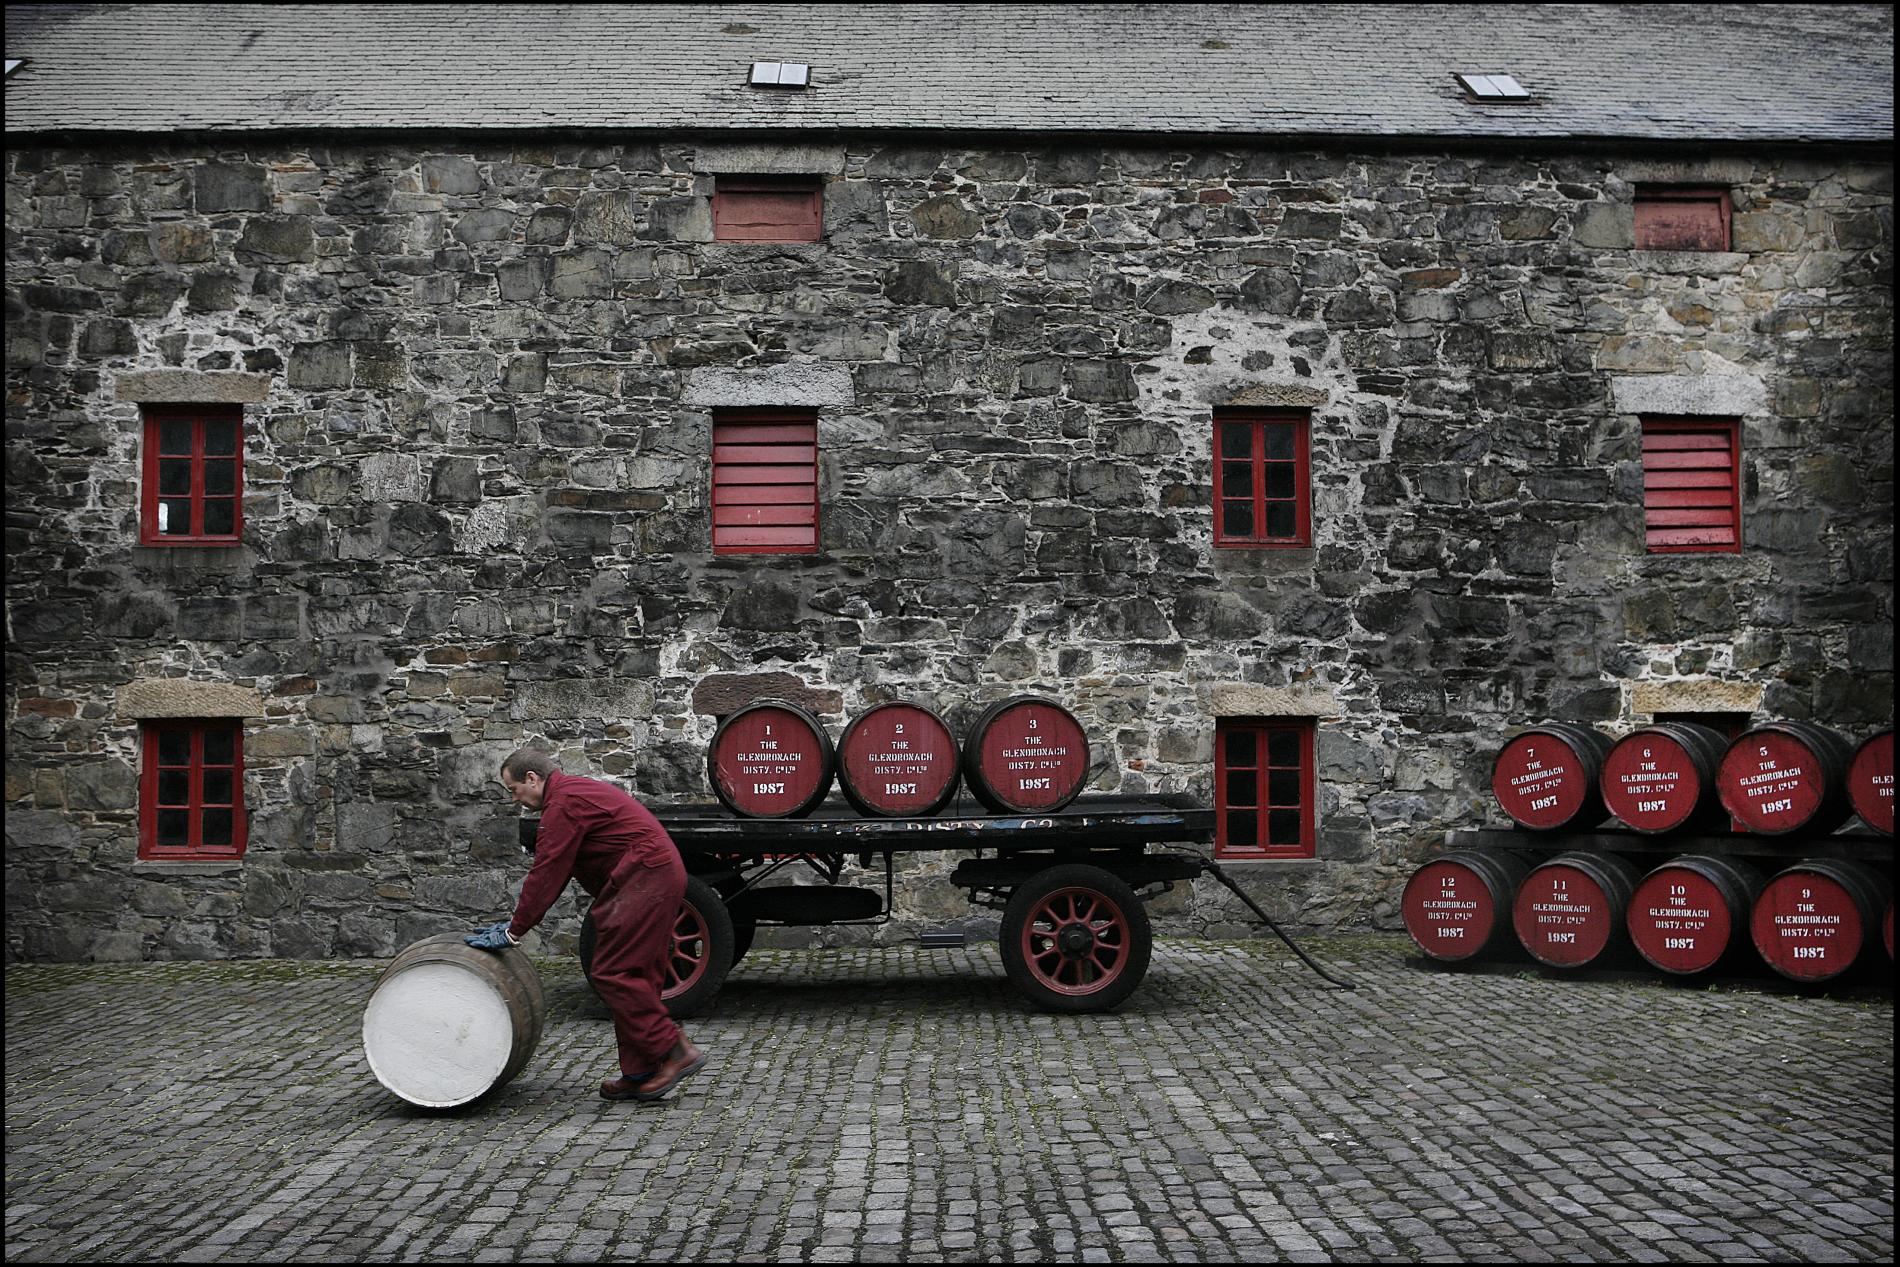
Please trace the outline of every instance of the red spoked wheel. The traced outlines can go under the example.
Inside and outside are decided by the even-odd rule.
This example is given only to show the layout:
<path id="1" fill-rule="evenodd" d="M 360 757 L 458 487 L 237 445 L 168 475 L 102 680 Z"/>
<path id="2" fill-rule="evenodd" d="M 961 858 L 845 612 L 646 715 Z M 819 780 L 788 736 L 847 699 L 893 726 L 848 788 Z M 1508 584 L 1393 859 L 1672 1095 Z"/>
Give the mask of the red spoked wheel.
<path id="1" fill-rule="evenodd" d="M 734 958 L 734 929 L 723 901 L 712 887 L 696 877 L 689 877 L 677 920 L 669 936 L 665 982 L 661 995 L 671 1016 L 681 1019 L 699 1014 L 710 1004 L 728 974 Z M 590 914 L 582 923 L 579 953 L 584 974 L 592 986 L 592 962 L 597 933 Z"/>
<path id="2" fill-rule="evenodd" d="M 1151 928 L 1144 909 L 1129 885 L 1104 869 L 1083 865 L 1060 865 L 1038 873 L 1013 892 L 1003 915 L 1000 947 L 1007 974 L 1019 990 L 1044 1010 L 1077 1013 L 1105 1011 L 1120 1003 L 1140 984 L 1153 950 Z"/>

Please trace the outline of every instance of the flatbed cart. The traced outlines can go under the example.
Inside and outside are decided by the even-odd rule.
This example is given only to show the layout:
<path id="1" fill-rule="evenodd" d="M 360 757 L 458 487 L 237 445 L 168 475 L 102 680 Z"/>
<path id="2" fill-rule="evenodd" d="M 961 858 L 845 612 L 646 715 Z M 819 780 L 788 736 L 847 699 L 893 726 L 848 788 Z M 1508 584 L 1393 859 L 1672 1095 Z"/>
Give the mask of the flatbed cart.
<path id="1" fill-rule="evenodd" d="M 705 1010 L 761 925 L 877 925 L 891 919 L 894 859 L 898 853 L 949 850 L 969 853 L 948 877 L 977 906 L 1002 911 L 1000 951 L 1010 981 L 1040 1008 L 1062 1012 L 1098 1012 L 1114 1007 L 1136 989 L 1149 966 L 1153 932 L 1143 904 L 1212 866 L 1199 852 L 1160 852 L 1162 846 L 1209 846 L 1215 835 L 1215 813 L 1184 795 L 1082 797 L 1055 814 L 870 818 L 829 803 L 803 819 L 740 818 L 714 803 L 654 809 L 681 851 L 689 874 L 664 996 L 676 1017 Z M 882 890 L 842 882 L 847 859 L 868 870 L 882 858 Z M 594 932 L 591 920 L 583 923 L 580 950 L 584 971 L 591 966 Z M 535 822 L 523 819 L 523 846 L 531 845 Z M 764 884 L 782 873 L 796 877 L 795 884 Z"/>

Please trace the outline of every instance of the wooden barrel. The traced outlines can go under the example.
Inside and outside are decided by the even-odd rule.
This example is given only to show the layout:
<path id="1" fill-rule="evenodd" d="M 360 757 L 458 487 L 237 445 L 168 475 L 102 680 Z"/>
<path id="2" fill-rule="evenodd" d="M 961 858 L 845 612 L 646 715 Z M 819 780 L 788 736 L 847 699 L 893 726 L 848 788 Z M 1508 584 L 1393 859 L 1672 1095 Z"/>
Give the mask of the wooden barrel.
<path id="1" fill-rule="evenodd" d="M 1090 763 L 1089 742 L 1078 720 L 1055 701 L 1033 696 L 1017 696 L 989 705 L 967 735 L 962 746 L 962 774 L 973 796 L 994 813 L 1049 814 L 1064 807 L 1080 793 L 1087 779 Z"/>
<path id="2" fill-rule="evenodd" d="M 736 710 L 721 722 L 708 749 L 708 777 L 717 799 L 731 811 L 744 817 L 767 818 L 803 817 L 816 808 L 829 792 L 835 773 L 835 753 L 829 735 L 817 718 L 794 703 L 763 698 Z"/>
<path id="3" fill-rule="evenodd" d="M 1627 925 L 1633 944 L 1644 959 L 1660 970 L 1679 975 L 1692 975 L 1709 970 L 1728 955 L 1747 949 L 1752 908 L 1766 882 L 1760 872 L 1748 864 L 1725 858 L 1693 855 L 1679 857 L 1649 872 L 1638 884 L 1627 909 Z"/>
<path id="4" fill-rule="evenodd" d="M 1519 887 L 1530 871 L 1531 862 L 1518 854 L 1464 850 L 1449 852 L 1420 866 L 1408 882 L 1401 901 L 1406 931 L 1426 955 L 1442 962 L 1461 962 L 1477 956 L 1511 937 L 1511 921 L 1507 916 Z"/>
<path id="5" fill-rule="evenodd" d="M 1512 918 L 1519 940 L 1538 962 L 1557 968 L 1581 968 L 1601 958 L 1626 940 L 1626 913 L 1638 877 L 1633 865 L 1614 855 L 1568 851 L 1534 868 L 1518 889 Z"/>
<path id="6" fill-rule="evenodd" d="M 1895 822 L 1894 779 L 1894 730 L 1889 728 L 1866 739 L 1857 748 L 1848 767 L 1849 798 L 1857 815 L 1870 827 L 1889 836 L 1893 835 Z"/>
<path id="7" fill-rule="evenodd" d="M 1753 728 L 1733 741 L 1723 759 L 1718 776 L 1719 795 L 1732 816 L 1749 831 L 1766 835 L 1783 835 L 1797 831 L 1824 835 L 1838 828 L 1853 812 L 1847 793 L 1847 767 L 1853 750 L 1838 733 L 1810 723 L 1784 720 Z"/>
<path id="8" fill-rule="evenodd" d="M 960 755 L 956 739 L 945 722 L 927 706 L 908 702 L 887 702 L 866 710 L 849 723 L 838 742 L 838 771 L 840 787 L 848 801 L 863 814 L 887 817 L 929 816 L 936 813 L 949 803 L 958 788 Z"/>
<path id="9" fill-rule="evenodd" d="M 1769 880 L 1755 904 L 1750 926 L 1754 943 L 1764 960 L 1777 972 L 1796 981 L 1817 982 L 1829 980 L 1850 969 L 1866 946 L 1880 935 L 1880 922 L 1892 899 L 1891 886 L 1880 874 L 1862 863 L 1828 859 L 1808 859 L 1784 870 Z"/>
<path id="10" fill-rule="evenodd" d="M 1513 821 L 1530 830 L 1588 829 L 1601 823 L 1607 814 L 1599 786 L 1601 766 L 1612 746 L 1612 740 L 1587 726 L 1554 722 L 1534 727 L 1510 740 L 1498 753 L 1493 766 L 1492 789 L 1500 807 Z"/>
<path id="11" fill-rule="evenodd" d="M 1639 729 L 1615 743 L 1605 760 L 1600 775 L 1600 789 L 1608 812 L 1637 832 L 1656 834 L 1679 830 L 1726 830 L 1728 820 L 1717 790 L 1717 775 L 1729 741 L 1720 731 L 1694 723 L 1657 723 Z"/>
<path id="12" fill-rule="evenodd" d="M 471 1103 L 507 1083 L 527 1064 L 541 1034 L 546 1014 L 540 980 L 526 953 L 515 947 L 496 952 L 469 947 L 458 932 L 418 940 L 397 956 L 378 978 L 363 1017 L 363 1043 L 369 1066 L 382 1085 L 412 1105 L 445 1109 Z"/>

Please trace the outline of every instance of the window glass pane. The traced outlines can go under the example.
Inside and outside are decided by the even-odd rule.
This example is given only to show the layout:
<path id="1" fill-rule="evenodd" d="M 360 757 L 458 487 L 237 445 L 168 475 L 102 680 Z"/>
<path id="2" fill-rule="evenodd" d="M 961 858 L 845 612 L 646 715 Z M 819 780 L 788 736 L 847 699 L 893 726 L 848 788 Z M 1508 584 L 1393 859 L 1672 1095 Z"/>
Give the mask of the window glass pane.
<path id="1" fill-rule="evenodd" d="M 1270 804 L 1277 807 L 1298 806 L 1300 802 L 1300 780 L 1298 771 L 1291 769 L 1273 769 L 1269 776 L 1269 786 Z M 207 791 L 207 800 L 211 799 Z"/>
<path id="2" fill-rule="evenodd" d="M 204 731 L 203 754 L 203 763 L 208 766 L 222 765 L 228 766 L 233 764 L 234 752 L 234 731 L 226 726 Z"/>
<path id="3" fill-rule="evenodd" d="M 163 770 L 158 774 L 158 805 L 182 806 L 189 804 L 189 772 L 182 770 L 175 771 Z"/>
<path id="4" fill-rule="evenodd" d="M 1293 504 L 1285 502 L 1273 502 L 1266 505 L 1266 537 L 1276 539 L 1293 538 L 1297 533 L 1297 516 Z"/>
<path id="5" fill-rule="evenodd" d="M 1271 460 L 1292 460 L 1295 456 L 1295 438 L 1296 428 L 1293 423 L 1263 424 L 1265 443 L 1265 457 Z"/>
<path id="6" fill-rule="evenodd" d="M 1230 770 L 1228 774 L 1227 789 L 1227 805 L 1241 807 L 1257 805 L 1257 774 L 1251 770 L 1241 771 Z"/>
<path id="7" fill-rule="evenodd" d="M 207 768 L 203 773 L 202 798 L 201 803 L 205 805 L 228 805 L 232 803 L 233 779 L 233 771 L 228 768 L 219 769 Z"/>
<path id="8" fill-rule="evenodd" d="M 1252 848 L 1258 846 L 1258 815 L 1253 810 L 1230 811 L 1227 816 L 1227 827 L 1226 842 L 1229 847 L 1238 848 Z"/>
<path id="9" fill-rule="evenodd" d="M 186 731 L 175 729 L 158 731 L 158 743 L 159 761 L 162 766 L 184 766 L 189 764 L 191 757 L 190 734 Z"/>
<path id="10" fill-rule="evenodd" d="M 1225 458 L 1250 458 L 1252 454 L 1252 425 L 1245 423 L 1229 423 L 1221 425 L 1221 456 Z"/>
<path id="11" fill-rule="evenodd" d="M 1252 731 L 1237 730 L 1226 733 L 1226 762 L 1229 767 L 1252 767 L 1256 766 L 1255 753 L 1255 735 Z"/>
<path id="12" fill-rule="evenodd" d="M 234 461 L 207 461 L 204 465 L 204 493 L 212 495 L 228 495 L 236 493 L 236 465 Z"/>
<path id="13" fill-rule="evenodd" d="M 1274 810 L 1269 813 L 1269 840 L 1274 845 L 1297 845 L 1301 840 L 1300 821 L 1300 813 L 1296 810 Z"/>
<path id="14" fill-rule="evenodd" d="M 1253 535 L 1254 525 L 1253 506 L 1251 502 L 1241 501 L 1222 501 L 1222 535 L 1233 537 L 1244 537 Z"/>
<path id="15" fill-rule="evenodd" d="M 1248 463 L 1224 462 L 1222 466 L 1222 479 L 1221 494 L 1225 497 L 1251 498 L 1253 491 L 1252 464 Z"/>
<path id="16" fill-rule="evenodd" d="M 1265 497 L 1272 499 L 1291 499 L 1295 492 L 1295 469 L 1291 463 L 1270 463 L 1265 465 Z"/>
<path id="17" fill-rule="evenodd" d="M 179 419 L 169 419 L 159 422 L 159 454 L 189 456 L 192 452 L 193 425 L 189 420 Z"/>
<path id="18" fill-rule="evenodd" d="M 187 500 L 162 500 L 158 507 L 158 522 L 160 532 L 167 535 L 189 535 L 191 531 L 191 502 Z"/>
<path id="19" fill-rule="evenodd" d="M 229 809 L 214 809 L 208 808 L 203 811 L 202 824 L 203 835 L 202 844 L 206 846 L 221 845 L 230 845 L 232 841 L 233 812 Z"/>
<path id="20" fill-rule="evenodd" d="M 191 474 L 192 464 L 190 459 L 166 459 L 159 462 L 159 490 L 160 494 L 188 496 L 191 491 Z"/>
<path id="21" fill-rule="evenodd" d="M 210 455 L 231 455 L 237 453 L 238 424 L 232 420 L 213 420 L 205 423 L 205 454 Z"/>
<path id="22" fill-rule="evenodd" d="M 1268 738 L 1268 752 L 1270 764 L 1277 766 L 1297 766 L 1300 761 L 1300 737 L 1296 731 L 1282 729 L 1270 732 Z"/>
<path id="23" fill-rule="evenodd" d="M 226 498 L 206 499 L 204 506 L 204 534 L 208 536 L 213 535 L 232 535 L 235 531 L 235 500 Z"/>
<path id="24" fill-rule="evenodd" d="M 159 810 L 156 816 L 156 843 L 165 846 L 184 846 L 189 844 L 188 830 L 189 820 L 189 810 Z"/>

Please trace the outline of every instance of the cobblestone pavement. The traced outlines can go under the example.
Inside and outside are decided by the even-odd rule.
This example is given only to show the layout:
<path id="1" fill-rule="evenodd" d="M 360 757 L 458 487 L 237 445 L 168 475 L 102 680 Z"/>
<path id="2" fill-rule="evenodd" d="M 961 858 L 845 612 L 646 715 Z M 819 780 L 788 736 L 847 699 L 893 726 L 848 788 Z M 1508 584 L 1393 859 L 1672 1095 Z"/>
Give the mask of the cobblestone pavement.
<path id="1" fill-rule="evenodd" d="M 691 1032 L 715 1062 L 661 1106 L 598 1101 L 594 1083 L 611 1072 L 611 1028 L 571 960 L 541 959 L 550 1023 L 526 1071 L 487 1104 L 446 1116 L 413 1111 L 379 1087 L 361 1054 L 360 1022 L 377 962 L 16 966 L 6 970 L 6 1253 L 9 1260 L 313 1261 L 678 1260 L 1882 1261 L 1894 1251 L 1892 996 L 1826 997 L 1628 978 L 1571 980 L 1531 972 L 1453 973 L 1425 966 L 1402 937 L 1313 937 L 1308 950 L 1361 983 L 1357 992 L 1334 991 L 1273 942 L 1160 942 L 1146 984 L 1114 1015 L 1064 1018 L 1031 1012 L 1006 983 L 993 946 L 753 952 Z"/>

